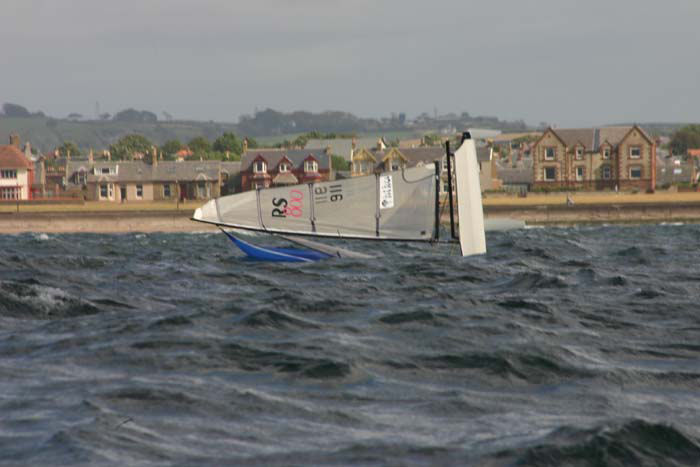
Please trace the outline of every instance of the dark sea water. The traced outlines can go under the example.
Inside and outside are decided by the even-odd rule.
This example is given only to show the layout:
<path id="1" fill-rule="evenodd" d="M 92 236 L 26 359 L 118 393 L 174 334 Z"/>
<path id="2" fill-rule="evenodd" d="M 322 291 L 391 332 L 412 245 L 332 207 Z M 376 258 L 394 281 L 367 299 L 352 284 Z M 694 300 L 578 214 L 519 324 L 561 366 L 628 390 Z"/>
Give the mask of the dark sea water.
<path id="1" fill-rule="evenodd" d="M 343 246 L 383 256 L 374 260 L 331 260 L 314 264 L 274 264 L 245 261 L 222 234 L 0 235 L 0 465 L 700 465 L 700 225 L 661 225 L 531 229 L 487 235 L 488 255 L 469 258 L 450 256 L 451 247 L 392 243 L 348 243 Z M 270 244 L 264 236 L 251 240 Z"/>

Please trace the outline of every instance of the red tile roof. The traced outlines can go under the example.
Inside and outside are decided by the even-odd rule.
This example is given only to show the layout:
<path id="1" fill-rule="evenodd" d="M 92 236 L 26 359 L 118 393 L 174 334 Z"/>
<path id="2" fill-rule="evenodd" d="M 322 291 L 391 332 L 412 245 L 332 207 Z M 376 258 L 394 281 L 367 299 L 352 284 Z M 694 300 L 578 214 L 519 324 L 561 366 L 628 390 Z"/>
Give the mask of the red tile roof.
<path id="1" fill-rule="evenodd" d="M 0 147 L 0 168 L 11 168 L 9 169 L 23 168 L 32 169 L 33 165 L 15 145 L 5 145 Z"/>
<path id="2" fill-rule="evenodd" d="M 695 157 L 700 156 L 700 149 L 688 149 L 687 152 L 689 156 L 693 156 Z"/>

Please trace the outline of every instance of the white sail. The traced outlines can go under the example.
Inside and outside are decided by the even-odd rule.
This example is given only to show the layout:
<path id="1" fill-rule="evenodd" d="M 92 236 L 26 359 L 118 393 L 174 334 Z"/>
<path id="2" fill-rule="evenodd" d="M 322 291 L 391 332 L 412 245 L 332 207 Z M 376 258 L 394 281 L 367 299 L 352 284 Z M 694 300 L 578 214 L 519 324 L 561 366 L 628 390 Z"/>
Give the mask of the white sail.
<path id="1" fill-rule="evenodd" d="M 210 201 L 195 211 L 194 220 L 225 226 L 275 233 L 298 234 L 332 237 L 415 240 L 430 240 L 434 238 L 436 206 L 436 181 L 435 164 L 427 164 L 422 166 L 368 176 L 334 181 L 257 190 L 226 196 Z"/>

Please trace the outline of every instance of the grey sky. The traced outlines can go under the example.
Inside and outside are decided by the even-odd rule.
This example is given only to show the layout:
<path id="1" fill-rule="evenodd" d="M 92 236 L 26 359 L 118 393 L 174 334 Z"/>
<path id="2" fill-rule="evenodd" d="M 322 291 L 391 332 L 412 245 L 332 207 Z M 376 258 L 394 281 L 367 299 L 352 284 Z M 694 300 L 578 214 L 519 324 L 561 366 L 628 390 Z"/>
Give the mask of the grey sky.
<path id="1" fill-rule="evenodd" d="M 119 0 L 1 0 L 3 26 L 0 30 L 0 102 L 13 102 L 60 117 L 75 112 L 93 116 L 97 100 L 103 113 L 132 107 L 201 120 L 236 121 L 239 115 L 268 107 L 280 110 L 345 110 L 364 117 L 387 116 L 392 112 L 406 112 L 410 118 L 436 107 L 439 113 L 468 111 L 473 115 L 491 115 L 536 124 L 543 120 L 561 126 L 578 126 L 630 121 L 699 121 L 700 1 L 578 0 L 435 0 L 430 2 L 407 0 Z"/>

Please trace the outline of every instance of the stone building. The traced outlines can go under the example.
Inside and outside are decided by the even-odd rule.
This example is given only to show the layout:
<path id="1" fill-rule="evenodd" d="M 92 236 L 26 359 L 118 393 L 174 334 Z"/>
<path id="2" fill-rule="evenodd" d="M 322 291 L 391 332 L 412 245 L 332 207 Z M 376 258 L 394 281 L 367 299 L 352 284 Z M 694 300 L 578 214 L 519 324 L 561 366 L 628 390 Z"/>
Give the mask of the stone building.
<path id="1" fill-rule="evenodd" d="M 85 199 L 95 201 L 129 202 L 136 201 L 205 200 L 235 192 L 236 181 L 240 171 L 240 162 L 208 161 L 198 161 L 184 162 L 155 160 L 150 164 L 142 160 L 130 161 L 115 161 L 103 160 L 95 161 L 91 158 L 87 160 L 72 160 L 67 162 L 66 171 L 66 186 L 68 190 L 79 188 L 83 190 Z"/>
<path id="2" fill-rule="evenodd" d="M 533 187 L 538 188 L 599 190 L 606 189 L 633 190 L 654 190 L 656 181 L 656 144 L 643 129 L 635 125 L 628 126 L 575 129 L 557 129 L 549 128 L 535 143 L 532 148 L 533 168 Z"/>

